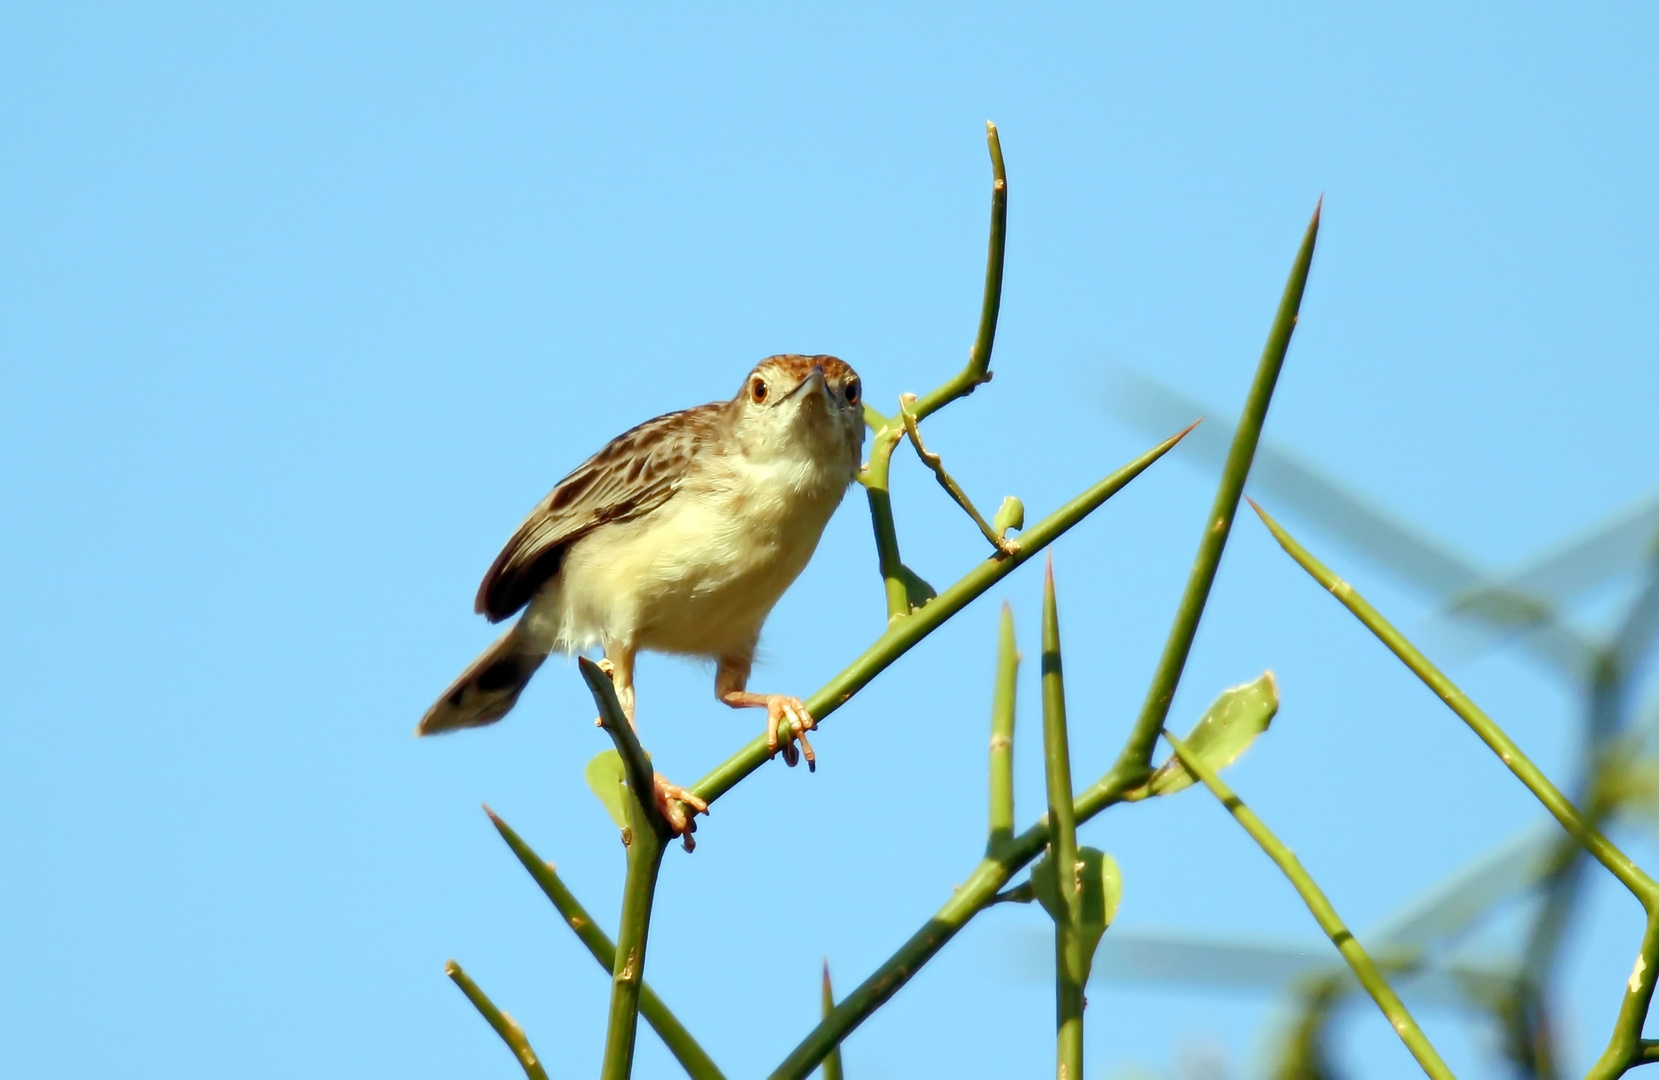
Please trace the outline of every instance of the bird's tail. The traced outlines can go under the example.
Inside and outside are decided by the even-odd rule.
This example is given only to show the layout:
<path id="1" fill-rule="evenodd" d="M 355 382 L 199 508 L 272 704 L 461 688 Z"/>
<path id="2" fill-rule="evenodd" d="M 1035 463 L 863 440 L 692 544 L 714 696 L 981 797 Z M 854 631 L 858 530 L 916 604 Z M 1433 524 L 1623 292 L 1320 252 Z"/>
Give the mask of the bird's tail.
<path id="1" fill-rule="evenodd" d="M 422 736 L 493 723 L 510 711 L 532 676 L 547 657 L 549 650 L 535 641 L 522 619 L 472 663 L 429 709 L 417 726 L 416 734 Z"/>

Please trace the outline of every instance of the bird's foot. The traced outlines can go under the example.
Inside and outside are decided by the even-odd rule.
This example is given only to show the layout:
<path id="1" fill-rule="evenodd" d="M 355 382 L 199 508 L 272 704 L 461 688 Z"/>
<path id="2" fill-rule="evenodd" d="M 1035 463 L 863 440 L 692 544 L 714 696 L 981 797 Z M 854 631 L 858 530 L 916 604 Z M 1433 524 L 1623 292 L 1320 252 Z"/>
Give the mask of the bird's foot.
<path id="1" fill-rule="evenodd" d="M 769 758 L 781 751 L 788 766 L 794 767 L 803 755 L 810 771 L 815 771 L 815 755 L 805 732 L 816 729 L 816 721 L 799 698 L 783 695 L 768 694 L 764 696 L 767 713 L 766 740 Z M 779 728 L 787 723 L 786 737 L 780 738 Z"/>
<path id="2" fill-rule="evenodd" d="M 686 789 L 672 783 L 659 773 L 653 773 L 653 798 L 657 809 L 673 834 L 682 837 L 685 850 L 689 852 L 694 850 L 695 842 L 692 835 L 696 828 L 695 815 L 699 813 L 707 815 L 709 811 L 707 802 Z"/>

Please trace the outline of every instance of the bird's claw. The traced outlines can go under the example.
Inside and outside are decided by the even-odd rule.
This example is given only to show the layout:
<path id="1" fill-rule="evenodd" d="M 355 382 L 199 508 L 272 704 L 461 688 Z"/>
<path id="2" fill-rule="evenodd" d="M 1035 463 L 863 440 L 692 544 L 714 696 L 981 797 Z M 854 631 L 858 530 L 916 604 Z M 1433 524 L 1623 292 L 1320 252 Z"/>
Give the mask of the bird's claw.
<path id="1" fill-rule="evenodd" d="M 659 773 L 653 773 L 653 798 L 658 811 L 674 835 L 682 837 L 685 850 L 689 852 L 695 849 L 695 842 L 692 835 L 696 828 L 695 815 L 699 813 L 707 815 L 709 811 L 707 802 L 686 789 L 672 783 Z"/>
<path id="2" fill-rule="evenodd" d="M 815 754 L 805 733 L 816 728 L 816 721 L 800 699 L 783 695 L 768 695 L 766 703 L 767 711 L 766 741 L 769 759 L 781 751 L 788 766 L 794 767 L 804 755 L 810 771 L 815 771 Z M 780 738 L 779 729 L 785 722 L 787 726 L 785 737 Z"/>

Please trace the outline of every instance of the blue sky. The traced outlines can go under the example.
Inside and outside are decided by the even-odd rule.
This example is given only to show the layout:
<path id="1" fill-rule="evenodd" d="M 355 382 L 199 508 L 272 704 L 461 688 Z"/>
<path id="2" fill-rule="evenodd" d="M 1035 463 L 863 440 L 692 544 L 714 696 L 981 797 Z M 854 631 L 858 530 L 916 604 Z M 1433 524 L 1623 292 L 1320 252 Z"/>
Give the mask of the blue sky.
<path id="1" fill-rule="evenodd" d="M 731 394 L 757 358 L 778 351 L 833 351 L 860 369 L 873 402 L 932 387 L 963 361 L 977 316 L 989 182 L 981 125 L 1001 126 L 1011 185 L 1007 281 L 994 384 L 928 423 L 929 440 L 982 503 L 1015 492 L 1036 516 L 1140 451 L 1147 440 L 1109 415 L 1109 371 L 1125 365 L 1236 412 L 1308 213 L 1324 193 L 1324 231 L 1269 436 L 1494 567 L 1522 560 L 1650 492 L 1659 458 L 1657 15 L 1639 4 L 1329 7 L 824 5 L 576 10 L 548 5 L 15 5 L 0 15 L 0 322 L 4 675 L 0 905 L 12 975 L 0 991 L 0 1071 L 17 1076 L 514 1076 L 514 1064 L 441 973 L 453 955 L 526 1027 L 555 1076 L 596 1071 L 607 985 L 487 825 L 486 799 L 613 925 L 622 853 L 580 769 L 604 745 L 574 667 L 549 664 L 510 720 L 490 730 L 416 742 L 414 719 L 492 633 L 469 609 L 478 578 L 523 513 L 571 466 L 639 419 Z M 1028 566 L 894 668 L 823 728 L 818 774 L 767 767 L 716 807 L 694 856 L 668 859 L 649 978 L 730 1075 L 763 1073 L 811 1026 L 821 957 L 849 988 L 930 915 L 978 858 L 996 601 L 1010 600 L 1034 654 L 1040 578 Z M 1240 524 L 1173 715 L 1184 725 L 1220 689 L 1273 668 L 1285 702 L 1273 729 L 1230 776 L 1361 929 L 1540 816 L 1535 804 L 1448 712 L 1245 520 Z M 1205 472 L 1171 458 L 1054 548 L 1070 674 L 1074 768 L 1085 783 L 1111 762 L 1155 662 L 1210 498 Z M 1028 1075 L 1050 1067 L 1052 1008 L 1037 910 L 1001 907 L 985 916 L 846 1045 L 849 1076 Z M 1311 919 L 1279 875 L 1203 792 L 1106 814 L 1084 830 L 1125 869 L 1119 927 L 1318 941 Z M 867 517 L 855 491 L 770 623 L 755 688 L 809 693 L 883 625 Z M 1091 991 L 1089 1076 L 1162 1069 L 1214 1047 L 1242 1073 L 1258 1059 L 1272 998 L 1110 984 Z M 647 656 L 640 672 L 641 731 L 666 772 L 692 780 L 752 735 L 755 718 L 719 707 L 699 665 Z M 1635 905 L 1602 883 L 1579 925 L 1562 995 L 1571 1061 L 1599 1052 L 1637 941 Z M 1577 705 L 1562 685 L 1511 654 L 1488 653 L 1452 671 L 1554 775 L 1569 773 Z M 982 556 L 983 542 L 913 461 L 900 458 L 895 491 L 906 560 L 940 587 Z M 1282 517 L 1410 630 L 1431 607 L 1288 512 Z M 1357 1007 L 1342 1030 L 1356 1077 L 1404 1076 L 1411 1064 L 1375 1015 Z M 1460 1075 L 1484 1077 L 1484 1028 L 1441 1012 L 1423 1018 Z M 1022 822 L 1042 803 L 1032 663 L 1018 745 Z M 671 1075 L 672 1061 L 644 1034 L 640 1075 Z"/>

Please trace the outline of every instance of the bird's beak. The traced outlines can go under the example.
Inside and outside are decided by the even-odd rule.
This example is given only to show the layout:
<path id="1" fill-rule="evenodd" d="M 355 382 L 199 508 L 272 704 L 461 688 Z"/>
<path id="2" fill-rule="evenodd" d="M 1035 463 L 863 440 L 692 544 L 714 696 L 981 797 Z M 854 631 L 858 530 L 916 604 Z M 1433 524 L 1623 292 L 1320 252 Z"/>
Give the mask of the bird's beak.
<path id="1" fill-rule="evenodd" d="M 826 377 L 823 368 L 819 365 L 814 365 L 808 375 L 792 390 L 785 396 L 785 400 L 792 398 L 803 390 L 809 387 L 822 391 L 826 385 Z"/>

